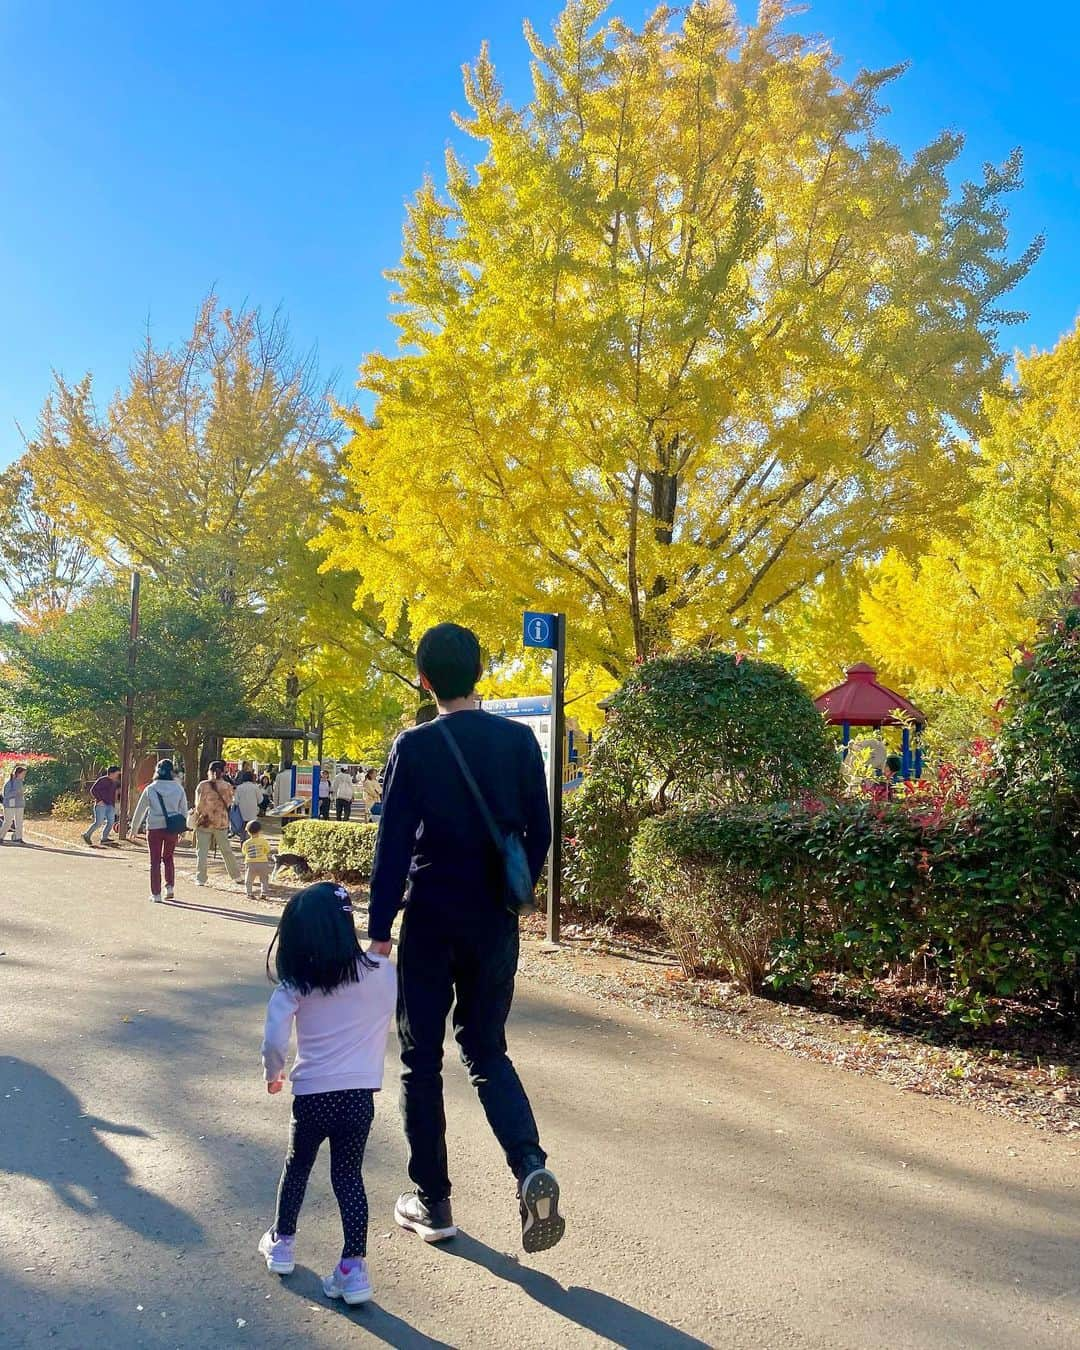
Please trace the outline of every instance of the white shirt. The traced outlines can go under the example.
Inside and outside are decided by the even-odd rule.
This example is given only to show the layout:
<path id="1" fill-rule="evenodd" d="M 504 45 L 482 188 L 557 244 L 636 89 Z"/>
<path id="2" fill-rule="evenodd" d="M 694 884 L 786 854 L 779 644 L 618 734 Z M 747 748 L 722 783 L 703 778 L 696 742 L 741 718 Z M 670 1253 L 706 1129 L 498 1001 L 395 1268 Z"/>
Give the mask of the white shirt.
<path id="1" fill-rule="evenodd" d="M 240 811 L 245 824 L 257 818 L 263 790 L 256 782 L 244 782 L 237 785 L 234 795 L 234 801 Z"/>
<path id="2" fill-rule="evenodd" d="M 335 776 L 332 786 L 335 797 L 344 800 L 352 800 L 354 795 L 354 784 L 352 776 L 342 770 Z"/>
<path id="3" fill-rule="evenodd" d="M 285 1068 L 293 1020 L 296 1024 L 297 1053 L 290 1076 L 296 1096 L 358 1088 L 381 1089 L 389 1025 L 396 1005 L 397 976 L 395 963 L 386 958 L 370 957 L 379 964 L 373 969 L 361 966 L 359 982 L 339 986 L 330 996 L 317 991 L 303 997 L 287 986 L 279 984 L 270 998 L 266 1017 L 262 1054 L 266 1081 L 274 1081 Z"/>

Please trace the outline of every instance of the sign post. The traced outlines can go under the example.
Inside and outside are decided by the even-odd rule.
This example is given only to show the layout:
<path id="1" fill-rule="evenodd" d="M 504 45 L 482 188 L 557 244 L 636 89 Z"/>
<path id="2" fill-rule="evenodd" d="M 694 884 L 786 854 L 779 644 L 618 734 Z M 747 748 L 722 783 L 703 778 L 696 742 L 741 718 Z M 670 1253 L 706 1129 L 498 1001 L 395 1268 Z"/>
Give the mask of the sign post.
<path id="1" fill-rule="evenodd" d="M 552 829 L 552 842 L 548 864 L 547 944 L 553 948 L 559 946 L 561 911 L 561 877 L 565 717 L 564 701 L 565 681 L 566 625 L 565 615 L 529 612 L 524 615 L 523 641 L 526 647 L 553 650 L 552 675 L 552 694 L 548 775 L 549 801 Z"/>

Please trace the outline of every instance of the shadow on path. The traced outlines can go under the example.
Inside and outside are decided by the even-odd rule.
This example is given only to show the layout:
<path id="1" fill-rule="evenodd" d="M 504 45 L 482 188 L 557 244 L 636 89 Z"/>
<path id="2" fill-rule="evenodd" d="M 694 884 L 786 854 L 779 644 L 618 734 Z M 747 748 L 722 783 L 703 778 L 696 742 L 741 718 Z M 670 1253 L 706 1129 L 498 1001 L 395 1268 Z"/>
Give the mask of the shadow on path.
<path id="1" fill-rule="evenodd" d="M 223 907 L 185 902 L 177 900 L 161 901 L 164 907 L 207 914 L 239 922 L 244 922 L 264 926 L 277 926 L 280 917 L 277 913 L 264 915 Z"/>
<path id="2" fill-rule="evenodd" d="M 61 847 L 52 847 L 29 840 L 24 840 L 21 845 L 6 844 L 2 847 L 21 847 L 21 849 L 38 853 L 44 853 L 83 858 L 94 858 L 99 860 L 111 855 L 111 850 L 85 849 Z"/>
<path id="3" fill-rule="evenodd" d="M 118 1124 L 84 1114 L 78 1098 L 56 1078 L 39 1067 L 19 1058 L 0 1058 L 0 1173 L 25 1176 L 46 1183 L 57 1197 L 73 1211 L 91 1217 L 108 1216 L 151 1241 L 170 1246 L 186 1246 L 202 1241 L 202 1227 L 184 1211 L 131 1181 L 129 1165 L 99 1137 L 103 1134 L 148 1138 L 148 1132 L 136 1126 Z"/>
<path id="4" fill-rule="evenodd" d="M 509 1283 L 515 1284 L 537 1302 L 570 1321 L 626 1350 L 710 1350 L 708 1344 L 614 1297 L 583 1287 L 565 1287 L 549 1275 L 519 1263 L 506 1254 L 498 1252 L 459 1229 L 456 1239 L 440 1245 L 439 1250 L 477 1265 Z"/>
<path id="5" fill-rule="evenodd" d="M 293 1275 L 280 1279 L 281 1290 L 310 1303 L 335 1306 L 361 1329 L 376 1340 L 397 1350 L 455 1350 L 453 1344 L 435 1339 L 383 1308 L 375 1301 L 352 1308 L 342 1302 L 328 1300 L 323 1292 L 322 1279 L 309 1268 L 297 1263 Z"/>

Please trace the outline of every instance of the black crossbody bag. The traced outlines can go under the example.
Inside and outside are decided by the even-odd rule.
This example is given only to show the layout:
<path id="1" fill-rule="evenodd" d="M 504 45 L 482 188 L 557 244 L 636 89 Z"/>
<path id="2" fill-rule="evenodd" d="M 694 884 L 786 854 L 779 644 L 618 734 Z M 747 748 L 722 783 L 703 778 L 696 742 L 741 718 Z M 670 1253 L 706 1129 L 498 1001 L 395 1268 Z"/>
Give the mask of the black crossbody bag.
<path id="1" fill-rule="evenodd" d="M 161 792 L 155 790 L 154 795 L 157 799 L 160 808 L 166 822 L 165 828 L 168 833 L 180 835 L 184 833 L 187 828 L 186 816 L 182 813 L 169 812 Z"/>
<path id="2" fill-rule="evenodd" d="M 439 726 L 491 836 L 499 855 L 504 883 L 503 902 L 506 909 L 516 916 L 527 915 L 535 910 L 535 896 L 531 873 L 522 837 L 516 832 L 503 832 L 498 825 L 462 753 L 444 719 L 439 718 Z"/>

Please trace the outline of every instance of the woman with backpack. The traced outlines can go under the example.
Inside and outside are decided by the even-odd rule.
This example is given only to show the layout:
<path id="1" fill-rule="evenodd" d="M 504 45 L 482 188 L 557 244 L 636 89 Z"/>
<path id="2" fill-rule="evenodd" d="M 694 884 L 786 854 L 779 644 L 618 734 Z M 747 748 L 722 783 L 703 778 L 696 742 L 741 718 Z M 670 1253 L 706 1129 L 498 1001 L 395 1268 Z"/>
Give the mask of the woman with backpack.
<path id="1" fill-rule="evenodd" d="M 164 899 L 173 900 L 175 893 L 175 871 L 174 854 L 177 841 L 185 829 L 188 806 L 184 788 L 175 779 L 173 762 L 167 758 L 157 763 L 153 780 L 144 789 L 138 801 L 131 821 L 131 834 L 137 834 L 145 822 L 150 860 L 150 901 L 156 903 L 162 902 L 162 867 L 164 867 L 165 886 Z"/>
<path id="2" fill-rule="evenodd" d="M 234 800 L 234 788 L 225 779 L 225 762 L 219 759 L 211 762 L 208 767 L 208 777 L 199 783 L 196 789 L 195 800 L 189 823 L 195 830 L 197 856 L 196 873 L 196 886 L 207 886 L 208 858 L 211 843 L 216 844 L 231 879 L 239 885 L 242 879 L 240 865 L 229 840 L 229 812 Z"/>

